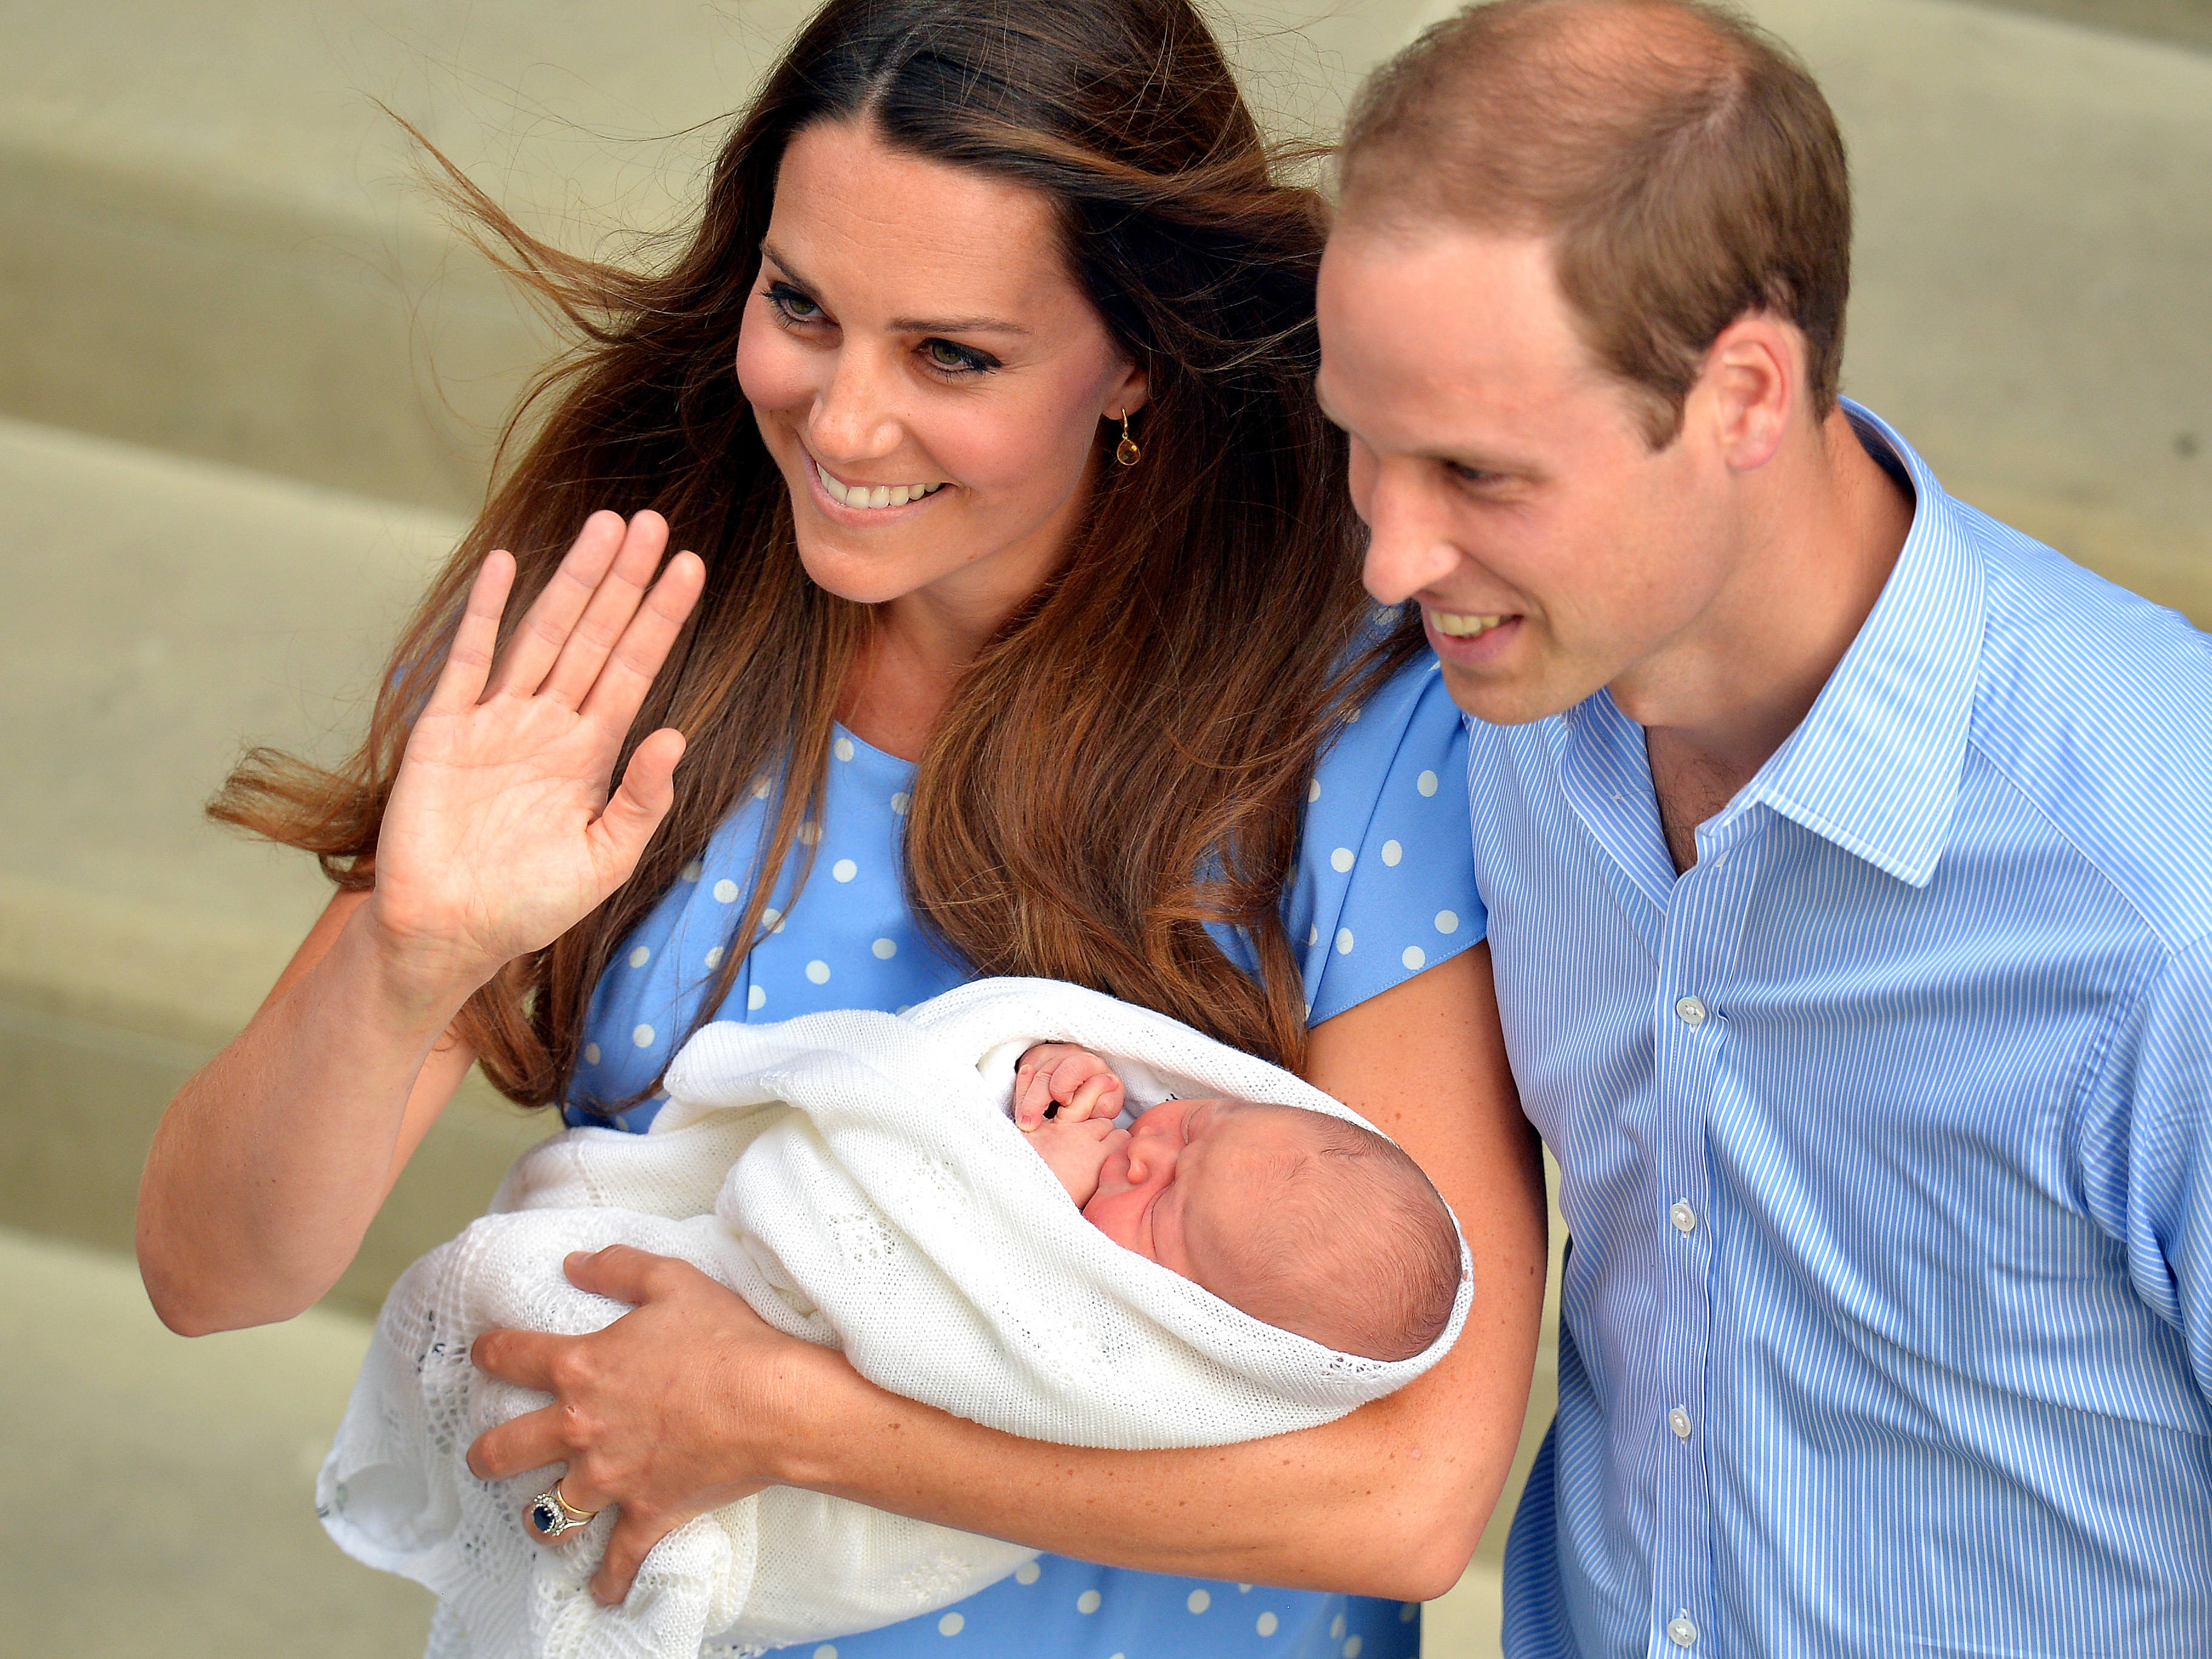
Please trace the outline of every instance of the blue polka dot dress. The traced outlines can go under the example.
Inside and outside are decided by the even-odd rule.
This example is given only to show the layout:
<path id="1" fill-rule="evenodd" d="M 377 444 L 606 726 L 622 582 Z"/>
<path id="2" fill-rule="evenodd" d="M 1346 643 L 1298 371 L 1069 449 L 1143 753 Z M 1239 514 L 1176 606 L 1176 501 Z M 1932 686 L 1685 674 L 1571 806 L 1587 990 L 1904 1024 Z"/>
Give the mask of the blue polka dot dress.
<path id="1" fill-rule="evenodd" d="M 1300 955 L 1310 1023 L 1317 1024 L 1475 943 L 1479 915 L 1463 791 L 1465 732 L 1431 658 L 1424 656 L 1387 684 L 1358 713 L 1317 767 L 1285 918 Z M 1275 1659 L 1413 1659 L 1419 1648 L 1417 1604 L 1149 1574 L 1046 1555 L 957 1607 L 884 1629 L 785 1652 L 817 1659 L 1182 1659 L 1188 1655 L 1265 1656 Z M 901 1011 L 966 981 L 969 972 L 923 934 L 904 905 L 897 853 L 914 769 L 840 729 L 834 737 L 827 791 L 812 872 L 794 902 L 787 870 L 773 896 L 769 932 L 743 963 L 717 1018 L 762 1023 L 844 1006 Z M 592 1111 L 590 1101 L 617 1102 L 652 1085 L 714 977 L 750 890 L 769 790 L 759 783 L 619 952 L 595 991 L 567 1121 L 642 1131 L 660 1105 L 656 1098 L 611 1115 Z M 1223 947 L 1250 971 L 1255 960 L 1240 933 L 1217 928 Z"/>

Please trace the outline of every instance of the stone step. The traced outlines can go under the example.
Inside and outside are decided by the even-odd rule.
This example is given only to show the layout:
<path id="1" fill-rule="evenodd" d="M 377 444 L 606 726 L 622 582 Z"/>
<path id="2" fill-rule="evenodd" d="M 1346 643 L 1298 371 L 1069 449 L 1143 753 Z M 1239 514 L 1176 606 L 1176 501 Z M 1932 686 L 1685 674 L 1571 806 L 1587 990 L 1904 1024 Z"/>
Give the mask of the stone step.
<path id="1" fill-rule="evenodd" d="M 138 1173 L 155 1121 L 173 1090 L 248 1018 L 329 894 L 309 859 L 248 843 L 205 823 L 200 809 L 247 740 L 271 741 L 333 760 L 346 749 L 398 621 L 458 530 L 439 516 L 51 428 L 0 420 L 0 613 L 10 617 L 11 650 L 0 691 L 0 1224 L 127 1249 Z M 373 1310 L 398 1268 L 480 1211 L 507 1162 L 546 1126 L 471 1085 L 413 1161 L 336 1300 Z"/>
<path id="2" fill-rule="evenodd" d="M 0 410 L 380 496 L 468 512 L 477 500 L 492 435 L 548 337 L 437 216 L 400 131 L 373 99 L 417 124 L 533 228 L 580 251 L 623 252 L 617 228 L 652 230 L 679 218 L 720 130 L 805 9 L 802 0 L 757 0 L 737 10 L 684 0 L 554 10 L 514 0 L 455 8 L 428 0 L 246 0 L 213 10 L 131 0 L 79 8 L 0 0 L 0 303 L 15 321 L 0 358 Z M 1804 52 L 1834 99 L 1855 157 L 1861 214 L 1846 386 L 1900 423 L 1956 491 L 2203 621 L 2212 611 L 2212 221 L 2200 182 L 2212 173 L 2212 57 L 2174 41 L 2209 38 L 2206 0 L 2021 0 L 2031 12 L 1932 0 L 1753 0 L 1753 11 Z M 1278 126 L 1328 130 L 1354 79 L 1439 7 L 1439 0 L 1237 0 L 1218 12 Z M 2036 14 L 2056 12 L 2163 33 L 2153 40 Z"/>

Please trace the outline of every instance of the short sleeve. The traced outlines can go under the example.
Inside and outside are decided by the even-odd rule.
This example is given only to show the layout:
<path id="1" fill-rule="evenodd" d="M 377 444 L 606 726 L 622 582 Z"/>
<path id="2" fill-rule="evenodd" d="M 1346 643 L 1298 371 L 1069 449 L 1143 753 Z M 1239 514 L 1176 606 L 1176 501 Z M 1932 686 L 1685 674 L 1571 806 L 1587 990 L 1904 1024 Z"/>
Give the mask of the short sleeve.
<path id="1" fill-rule="evenodd" d="M 1285 906 L 1285 923 L 1302 967 L 1310 1024 L 1318 1024 L 1471 946 L 1484 937 L 1486 918 L 1476 883 L 1466 784 L 1468 743 L 1464 724 L 1432 657 L 1425 653 L 1389 681 L 1358 711 L 1321 761 L 1310 787 L 1297 866 Z"/>

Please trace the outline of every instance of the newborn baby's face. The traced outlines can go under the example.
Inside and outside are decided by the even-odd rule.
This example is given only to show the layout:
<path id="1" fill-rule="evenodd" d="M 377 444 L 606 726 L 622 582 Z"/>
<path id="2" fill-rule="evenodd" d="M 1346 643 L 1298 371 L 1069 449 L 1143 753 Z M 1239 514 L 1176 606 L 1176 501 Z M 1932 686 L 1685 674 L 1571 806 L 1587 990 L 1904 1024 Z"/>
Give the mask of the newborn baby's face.
<path id="1" fill-rule="evenodd" d="M 1241 1194 L 1247 1201 L 1265 1189 L 1272 1172 L 1298 1156 L 1279 1109 L 1220 1099 L 1168 1100 L 1141 1115 L 1128 1131 L 1115 1129 L 1103 1139 L 1097 1192 L 1082 1210 L 1085 1218 L 1115 1243 L 1210 1289 L 1219 1225 Z"/>

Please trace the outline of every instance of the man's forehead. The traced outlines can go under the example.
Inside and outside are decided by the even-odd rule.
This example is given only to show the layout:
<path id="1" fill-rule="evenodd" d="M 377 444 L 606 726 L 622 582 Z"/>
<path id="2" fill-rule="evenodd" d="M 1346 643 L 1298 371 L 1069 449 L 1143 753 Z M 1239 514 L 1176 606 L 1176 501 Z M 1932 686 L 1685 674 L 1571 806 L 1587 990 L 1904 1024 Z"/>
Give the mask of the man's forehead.
<path id="1" fill-rule="evenodd" d="M 1422 224 L 1350 225 L 1333 237 L 1323 262 L 1319 308 L 1322 356 L 1316 391 L 1330 417 L 1387 449 L 1455 453 L 1471 445 L 1484 448 L 1549 425 L 1566 401 L 1611 389 L 1579 333 L 1555 281 L 1550 247 L 1541 238 L 1498 234 L 1433 222 Z"/>

